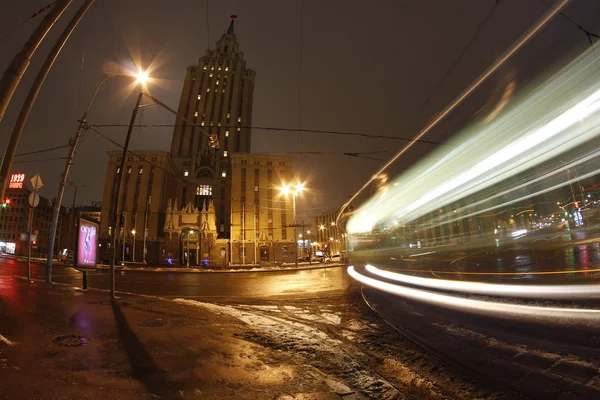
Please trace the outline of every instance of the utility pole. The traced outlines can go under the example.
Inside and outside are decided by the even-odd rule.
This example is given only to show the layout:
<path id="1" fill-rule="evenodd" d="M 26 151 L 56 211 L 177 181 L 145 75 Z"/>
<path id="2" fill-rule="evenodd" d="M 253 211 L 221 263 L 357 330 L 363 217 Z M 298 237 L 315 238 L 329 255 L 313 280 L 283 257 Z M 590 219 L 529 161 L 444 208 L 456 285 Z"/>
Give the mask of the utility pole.
<path id="1" fill-rule="evenodd" d="M 75 207 L 78 188 L 79 187 L 72 182 L 69 183 L 75 188 L 73 198 L 71 212 L 70 214 L 68 245 L 69 250 L 73 251 L 73 260 L 75 260 L 75 256 L 74 251 L 75 247 L 74 242 L 75 244 L 75 239 L 73 238 L 73 234 L 72 232 L 74 224 L 75 211 Z"/>
<path id="2" fill-rule="evenodd" d="M 253 204 L 254 214 L 254 222 L 253 220 L 254 228 L 254 241 L 253 239 L 254 245 L 254 264 L 257 264 L 257 233 L 256 226 L 257 218 L 256 211 L 257 213 L 257 208 L 255 204 Z"/>
<path id="3" fill-rule="evenodd" d="M 151 196 L 149 196 L 146 207 L 145 214 L 144 228 L 143 245 L 143 263 L 146 264 L 147 243 L 147 236 L 148 226 L 147 228 L 149 210 L 151 203 Z"/>
<path id="4" fill-rule="evenodd" d="M 20 53 L 15 56 L 0 80 L 0 121 L 1 121 L 14 93 L 30 63 L 30 59 L 55 23 L 73 0 L 59 0 L 43 19 L 23 47 Z M 40 10 L 39 13 L 46 10 Z"/>
<path id="5" fill-rule="evenodd" d="M 143 95 L 149 98 L 155 103 L 147 105 L 148 106 L 158 105 L 177 116 L 177 112 L 142 90 L 137 97 L 134 109 L 133 109 L 122 153 L 120 168 L 120 172 L 117 177 L 117 191 L 112 206 L 112 218 L 111 225 L 112 229 L 111 236 L 111 260 L 109 270 L 109 289 L 111 298 L 115 298 L 115 272 L 116 250 L 116 231 L 118 227 L 118 219 L 117 214 L 119 209 L 121 196 L 124 171 L 131 136 L 138 111 L 142 107 L 147 107 L 145 106 L 140 106 Z M 186 122 L 190 122 L 185 118 L 180 118 Z"/>

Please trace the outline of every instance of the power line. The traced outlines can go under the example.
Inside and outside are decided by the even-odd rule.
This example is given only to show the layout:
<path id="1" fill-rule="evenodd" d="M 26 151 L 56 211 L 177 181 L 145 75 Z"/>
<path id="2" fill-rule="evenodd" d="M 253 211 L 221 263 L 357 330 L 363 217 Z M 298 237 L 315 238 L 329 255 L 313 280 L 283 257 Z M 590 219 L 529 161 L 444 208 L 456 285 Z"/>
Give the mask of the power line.
<path id="1" fill-rule="evenodd" d="M 229 126 L 215 126 L 207 127 L 200 124 L 190 124 L 185 126 L 186 127 L 199 127 L 210 130 L 213 129 L 228 129 L 239 128 L 256 130 L 293 132 L 315 133 L 319 133 L 335 135 L 352 136 L 364 137 L 374 139 L 396 140 L 438 145 L 443 145 L 444 143 L 433 141 L 420 139 L 416 140 L 415 139 L 392 136 L 367 134 L 359 132 L 337 131 L 312 129 L 290 128 L 285 128 L 261 126 Z M 139 128 L 163 128 L 184 127 L 183 124 L 149 124 L 139 125 L 133 125 Z M 115 127 L 127 127 L 130 125 L 122 124 L 91 124 L 90 127 L 100 128 Z"/>
<path id="2" fill-rule="evenodd" d="M 183 182 L 188 182 L 188 180 L 178 176 L 174 174 L 170 171 L 159 165 L 147 160 L 146 158 L 133 152 L 130 150 L 128 150 L 127 153 L 137 157 L 143 162 L 147 163 L 155 167 L 164 171 L 170 175 L 174 178 L 179 180 Z M 112 139 L 108 137 L 93 127 L 88 125 L 86 128 L 91 130 L 103 138 L 117 146 L 122 149 L 124 149 L 124 146 Z"/>
<path id="3" fill-rule="evenodd" d="M 51 158 L 41 159 L 22 161 L 17 161 L 13 162 L 13 164 L 30 163 L 37 162 L 54 161 L 61 160 L 65 160 L 69 158 L 67 157 L 58 157 L 54 158 Z"/>
<path id="4" fill-rule="evenodd" d="M 37 150 L 29 152 L 16 154 L 15 157 L 25 156 L 30 155 L 36 154 L 53 151 L 56 150 L 69 147 L 69 145 L 62 145 L 64 146 L 59 146 L 50 148 Z"/>
<path id="5" fill-rule="evenodd" d="M 593 42 L 592 38 L 599 39 L 600 37 L 598 34 L 591 32 L 583 27 L 561 11 L 559 14 L 568 21 L 574 25 L 584 33 L 587 37 L 590 44 L 592 46 Z M 552 6 L 544 0 L 537 0 L 539 1 L 548 7 Z"/>
<path id="6" fill-rule="evenodd" d="M 462 60 L 472 45 L 480 34 L 499 6 L 500 0 L 496 0 L 496 3 L 493 8 L 479 25 L 473 35 L 454 61 L 441 79 L 432 91 L 426 100 L 417 111 L 407 125 L 408 130 L 411 127 L 417 118 L 430 103 L 436 94 L 453 72 L 458 65 Z"/>
<path id="7" fill-rule="evenodd" d="M 56 1 L 52 2 L 54 3 L 49 4 L 42 8 L 26 19 L 7 33 L 0 38 L 0 42 L 2 42 L 3 41 L 18 29 L 24 25 L 29 21 L 34 18 L 43 13 L 49 9 L 55 4 L 58 2 Z"/>

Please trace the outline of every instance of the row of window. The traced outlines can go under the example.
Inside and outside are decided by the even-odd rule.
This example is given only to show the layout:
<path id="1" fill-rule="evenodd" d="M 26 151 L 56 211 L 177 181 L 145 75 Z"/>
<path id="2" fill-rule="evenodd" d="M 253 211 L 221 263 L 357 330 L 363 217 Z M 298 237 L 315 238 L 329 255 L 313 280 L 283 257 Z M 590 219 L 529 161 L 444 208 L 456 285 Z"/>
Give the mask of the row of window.
<path id="1" fill-rule="evenodd" d="M 210 70 L 212 71 L 216 69 L 215 68 L 214 66 L 210 66 Z M 229 67 L 227 66 L 225 66 L 224 71 L 229 71 Z M 203 70 L 207 70 L 208 66 L 209 65 L 204 65 Z M 221 71 L 222 67 L 221 66 L 217 66 L 217 70 L 220 71 Z"/>
<path id="2" fill-rule="evenodd" d="M 253 164 L 256 165 L 261 165 L 261 161 L 259 160 L 255 160 Z M 268 166 L 272 166 L 274 162 L 270 161 L 266 161 L 266 165 Z M 248 160 L 241 160 L 241 164 L 248 164 Z M 285 162 L 281 161 L 283 162 L 279 162 L 279 166 L 285 166 Z"/>

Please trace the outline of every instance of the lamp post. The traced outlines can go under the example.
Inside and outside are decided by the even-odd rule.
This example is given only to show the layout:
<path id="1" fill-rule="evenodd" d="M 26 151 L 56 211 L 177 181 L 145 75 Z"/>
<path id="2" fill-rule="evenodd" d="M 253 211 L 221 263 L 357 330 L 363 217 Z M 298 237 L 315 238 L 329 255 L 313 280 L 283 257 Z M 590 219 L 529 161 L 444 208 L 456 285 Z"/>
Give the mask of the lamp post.
<path id="1" fill-rule="evenodd" d="M 75 241 L 72 233 L 74 224 L 75 206 L 78 188 L 83 188 L 87 185 L 77 185 L 70 180 L 69 185 L 74 187 L 74 192 L 72 205 L 69 225 L 68 236 L 68 247 L 72 252 L 75 248 Z M 73 259 L 75 259 L 74 252 L 73 254 Z"/>
<path id="2" fill-rule="evenodd" d="M 134 228 L 131 232 L 131 233 L 133 237 L 133 249 L 132 258 L 132 262 L 135 262 L 135 253 L 136 239 L 135 234 L 136 236 L 136 231 Z"/>
<path id="3" fill-rule="evenodd" d="M 115 73 L 104 78 L 97 86 L 80 121 L 78 128 L 74 137 L 68 141 L 71 146 L 67 161 L 59 185 L 58 192 L 54 206 L 49 239 L 48 253 L 46 269 L 46 282 L 49 283 L 51 282 L 53 256 L 53 251 L 59 215 L 61 205 L 68 176 L 73 160 L 78 142 L 86 128 L 87 120 L 87 116 L 99 90 L 106 81 L 115 76 L 123 76 L 123 74 Z M 146 74 L 140 72 L 136 76 L 136 81 L 142 84 L 148 79 Z"/>
<path id="4" fill-rule="evenodd" d="M 293 218 L 294 236 L 294 240 L 296 240 L 296 228 L 297 224 L 296 219 L 296 196 L 302 193 L 304 189 L 304 184 L 300 183 L 294 185 L 285 185 L 285 184 L 280 187 L 280 194 L 286 197 L 290 193 L 292 196 Z M 295 264 L 297 268 L 298 262 L 298 253 L 295 256 Z M 288 226 L 283 226 L 282 229 L 284 229 Z"/>
<path id="5" fill-rule="evenodd" d="M 116 244 L 118 219 L 117 214 L 119 209 L 121 196 L 124 171 L 130 140 L 137 114 L 139 109 L 146 106 L 140 106 L 142 97 L 146 96 L 154 102 L 148 106 L 158 105 L 177 116 L 177 112 L 142 90 L 138 95 L 136 101 L 131 117 L 125 141 L 121 158 L 120 171 L 117 175 L 116 190 L 115 198 L 112 204 L 111 211 L 112 214 L 110 234 L 111 234 L 110 240 L 111 252 L 109 271 L 109 290 L 111 299 L 115 297 L 115 273 L 116 251 Z M 139 82 L 143 83 L 149 78 L 146 74 L 140 72 L 137 76 Z M 182 118 L 185 122 L 189 122 L 186 118 Z M 124 233 L 125 236 L 125 228 Z"/>

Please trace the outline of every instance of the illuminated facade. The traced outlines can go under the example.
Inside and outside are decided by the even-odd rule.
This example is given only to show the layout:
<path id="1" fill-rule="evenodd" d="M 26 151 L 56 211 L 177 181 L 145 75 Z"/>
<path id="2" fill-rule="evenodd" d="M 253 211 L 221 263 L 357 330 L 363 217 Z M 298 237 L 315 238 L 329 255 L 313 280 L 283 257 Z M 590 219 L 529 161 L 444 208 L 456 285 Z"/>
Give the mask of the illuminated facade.
<path id="1" fill-rule="evenodd" d="M 125 168 L 125 185 L 121 195 L 121 205 L 118 214 L 122 221 L 117 233 L 116 259 L 128 262 L 144 260 L 143 231 L 147 232 L 145 261 L 149 264 L 225 267 L 229 265 L 295 261 L 294 228 L 281 226 L 293 223 L 292 199 L 279 198 L 279 186 L 285 182 L 291 182 L 295 172 L 295 159 L 250 154 L 252 106 L 255 72 L 247 67 L 234 31 L 234 15 L 228 31 L 217 42 L 215 48 L 207 50 L 196 65 L 187 68 L 178 109 L 170 152 L 134 152 L 142 157 L 129 156 Z M 111 229 L 111 211 L 114 200 L 121 153 L 110 152 L 103 199 L 100 228 L 101 242 L 101 259 L 107 259 L 110 253 L 107 248 Z M 248 180 L 244 182 L 244 172 Z"/>
<path id="2" fill-rule="evenodd" d="M 240 153 L 231 155 L 231 214 L 232 218 L 231 233 L 231 260 L 232 264 L 249 263 L 284 262 L 295 262 L 297 253 L 293 227 L 288 226 L 294 223 L 293 199 L 281 193 L 281 187 L 294 181 L 296 170 L 296 158 L 256 154 Z"/>
<path id="3" fill-rule="evenodd" d="M 344 250 L 343 241 L 343 233 L 335 223 L 336 219 L 338 215 L 338 211 L 333 211 L 328 213 L 320 215 L 316 217 L 316 242 L 318 243 L 317 248 L 330 255 L 339 254 Z"/>
<path id="4" fill-rule="evenodd" d="M 105 181 L 100 218 L 99 242 L 101 248 L 98 253 L 100 261 L 110 259 L 109 240 L 112 229 L 112 210 L 117 189 L 117 178 L 120 173 L 124 173 L 120 204 L 117 214 L 119 223 L 116 251 L 117 260 L 142 262 L 145 258 L 148 263 L 155 264 L 161 263 L 166 255 L 163 238 L 164 211 L 167 204 L 167 193 L 176 191 L 176 183 L 173 178 L 178 172 L 169 153 L 164 151 L 144 152 L 136 151 L 136 156 L 129 155 L 125 163 L 124 171 L 120 170 L 122 152 L 108 152 L 109 162 Z M 144 235 L 146 235 L 146 248 L 144 248 Z"/>
<path id="5" fill-rule="evenodd" d="M 190 201 L 197 208 L 201 207 L 201 203 L 206 198 L 211 198 L 217 219 L 216 223 L 219 238 L 229 237 L 229 210 L 231 206 L 228 193 L 229 156 L 236 152 L 250 153 L 253 96 L 255 72 L 247 67 L 244 57 L 234 31 L 235 16 L 232 16 L 228 31 L 217 41 L 214 49 L 207 49 L 196 65 L 187 68 L 178 110 L 178 115 L 171 145 L 171 155 L 184 181 L 177 196 L 180 205 L 186 206 Z"/>

